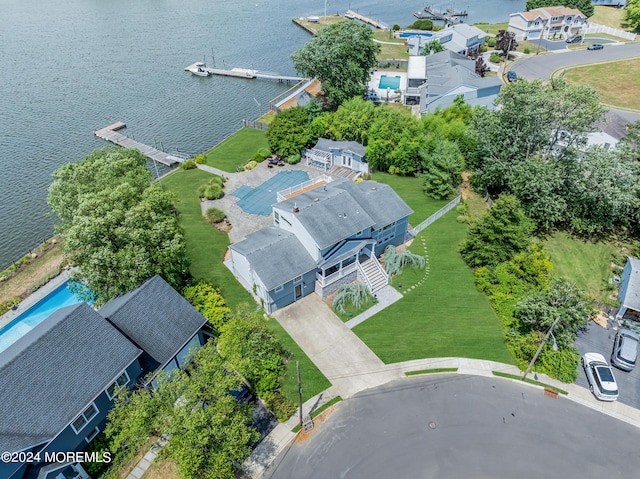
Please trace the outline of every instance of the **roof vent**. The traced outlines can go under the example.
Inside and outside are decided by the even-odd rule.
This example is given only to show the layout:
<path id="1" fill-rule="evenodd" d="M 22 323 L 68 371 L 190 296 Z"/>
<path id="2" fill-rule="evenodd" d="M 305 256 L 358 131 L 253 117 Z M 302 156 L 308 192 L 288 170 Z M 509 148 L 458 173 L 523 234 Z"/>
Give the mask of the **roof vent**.
<path id="1" fill-rule="evenodd" d="M 313 200 L 314 202 L 318 202 L 319 200 L 319 198 L 314 198 Z"/>
<path id="2" fill-rule="evenodd" d="M 370 189 L 374 191 L 378 189 L 377 188 L 376 186 L 372 186 L 374 187 L 370 187 L 372 188 Z"/>
<path id="3" fill-rule="evenodd" d="M 297 203 L 294 203 L 293 211 L 294 213 L 298 213 L 299 212 L 299 208 L 297 207 Z"/>
<path id="4" fill-rule="evenodd" d="M 343 214 L 343 218 L 345 218 L 346 220 L 347 216 L 346 212 L 344 213 Z"/>

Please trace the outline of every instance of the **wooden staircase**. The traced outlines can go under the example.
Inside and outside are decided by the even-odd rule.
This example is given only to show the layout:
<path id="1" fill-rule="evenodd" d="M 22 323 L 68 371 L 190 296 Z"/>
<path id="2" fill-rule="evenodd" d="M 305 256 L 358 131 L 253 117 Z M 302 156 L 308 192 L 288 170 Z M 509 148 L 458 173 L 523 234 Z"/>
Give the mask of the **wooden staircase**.
<path id="1" fill-rule="evenodd" d="M 383 267 L 375 257 L 373 257 L 362 263 L 358 263 L 358 267 L 360 279 L 366 284 L 372 294 L 373 294 L 385 287 L 388 283 L 388 277 Z"/>

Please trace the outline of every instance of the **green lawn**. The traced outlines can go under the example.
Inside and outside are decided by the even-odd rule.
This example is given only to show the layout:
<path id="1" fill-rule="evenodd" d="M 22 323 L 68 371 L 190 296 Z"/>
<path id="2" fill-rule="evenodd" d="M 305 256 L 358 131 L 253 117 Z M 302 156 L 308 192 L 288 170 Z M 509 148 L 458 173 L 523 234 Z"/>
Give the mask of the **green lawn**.
<path id="1" fill-rule="evenodd" d="M 553 260 L 555 276 L 564 278 L 575 283 L 581 289 L 594 299 L 603 302 L 611 292 L 605 289 L 612 274 L 611 267 L 612 254 L 616 252 L 615 246 L 610 243 L 599 242 L 594 243 L 575 238 L 564 232 L 557 232 L 544 241 L 545 250 Z"/>
<path id="2" fill-rule="evenodd" d="M 237 167 L 242 165 L 248 161 L 259 149 L 269 147 L 265 131 L 248 128 L 242 128 L 205 153 L 207 165 L 229 172 L 236 172 Z"/>
<path id="3" fill-rule="evenodd" d="M 190 270 L 192 276 L 197 279 L 207 279 L 219 288 L 228 305 L 233 308 L 243 303 L 253 303 L 251 296 L 240 284 L 226 267 L 222 263 L 225 252 L 229 243 L 227 234 L 219 231 L 213 227 L 202 217 L 200 203 L 198 196 L 198 187 L 208 181 L 213 175 L 198 169 L 192 170 L 178 170 L 162 179 L 161 183 L 164 188 L 174 192 L 178 198 L 177 206 L 180 213 L 180 223 L 185 233 L 187 249 L 187 255 L 191 263 Z"/>
<path id="4" fill-rule="evenodd" d="M 508 26 L 508 22 L 503 22 L 499 23 L 492 24 L 486 23 L 477 23 L 473 25 L 490 35 L 494 36 L 501 30 L 507 30 Z"/>
<path id="5" fill-rule="evenodd" d="M 588 19 L 591 22 L 600 24 L 623 30 L 632 31 L 632 30 L 624 19 L 625 10 L 604 6 L 595 6 L 595 11 L 593 16 Z"/>
<path id="6" fill-rule="evenodd" d="M 407 270 L 393 279 L 393 284 L 402 283 L 403 298 L 355 328 L 354 332 L 386 363 L 433 357 L 463 357 L 492 360 L 510 364 L 514 362 L 504 343 L 501 323 L 492 309 L 486 296 L 476 289 L 471 271 L 463 261 L 457 250 L 466 233 L 466 226 L 456 222 L 456 211 L 451 211 L 417 236 L 409 250 L 415 253 L 425 255 L 422 239 L 424 238 L 429 258 L 429 272 L 412 270 Z"/>
<path id="7" fill-rule="evenodd" d="M 296 360 L 300 363 L 301 380 L 303 392 L 303 401 L 307 400 L 324 390 L 329 388 L 331 384 L 277 321 L 275 318 L 269 318 L 267 324 L 276 338 L 280 341 L 283 346 L 291 355 L 290 361 L 287 364 L 287 369 L 282 386 L 282 393 L 289 399 L 297 404 L 299 400 L 298 396 L 297 381 Z"/>
<path id="8" fill-rule="evenodd" d="M 398 176 L 380 172 L 372 173 L 372 180 L 382 183 L 388 184 L 414 211 L 409 217 L 410 224 L 415 227 L 449 202 L 446 200 L 435 200 L 427 197 L 423 190 L 423 180 L 414 176 Z"/>

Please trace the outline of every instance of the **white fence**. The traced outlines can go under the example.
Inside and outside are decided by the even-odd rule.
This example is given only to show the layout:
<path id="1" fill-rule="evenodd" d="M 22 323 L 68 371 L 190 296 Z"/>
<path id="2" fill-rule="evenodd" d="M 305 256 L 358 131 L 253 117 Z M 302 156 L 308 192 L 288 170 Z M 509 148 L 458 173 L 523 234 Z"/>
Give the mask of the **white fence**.
<path id="1" fill-rule="evenodd" d="M 635 40 L 637 35 L 633 33 L 621 30 L 595 23 L 588 22 L 584 29 L 584 34 L 604 33 L 631 41 Z"/>
<path id="2" fill-rule="evenodd" d="M 461 195 L 458 195 L 457 197 L 421 223 L 414 228 L 409 231 L 411 235 L 416 236 L 420 232 L 452 209 L 459 204 L 461 199 Z"/>

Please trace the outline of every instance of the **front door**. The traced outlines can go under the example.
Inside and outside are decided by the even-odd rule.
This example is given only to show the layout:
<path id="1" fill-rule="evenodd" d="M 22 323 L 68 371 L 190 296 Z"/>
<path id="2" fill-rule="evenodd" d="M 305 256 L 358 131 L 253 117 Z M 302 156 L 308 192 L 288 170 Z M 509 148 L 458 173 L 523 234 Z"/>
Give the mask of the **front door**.
<path id="1" fill-rule="evenodd" d="M 295 297 L 295 300 L 298 300 L 302 295 L 302 284 L 297 284 L 294 289 L 295 289 L 294 293 Z"/>

